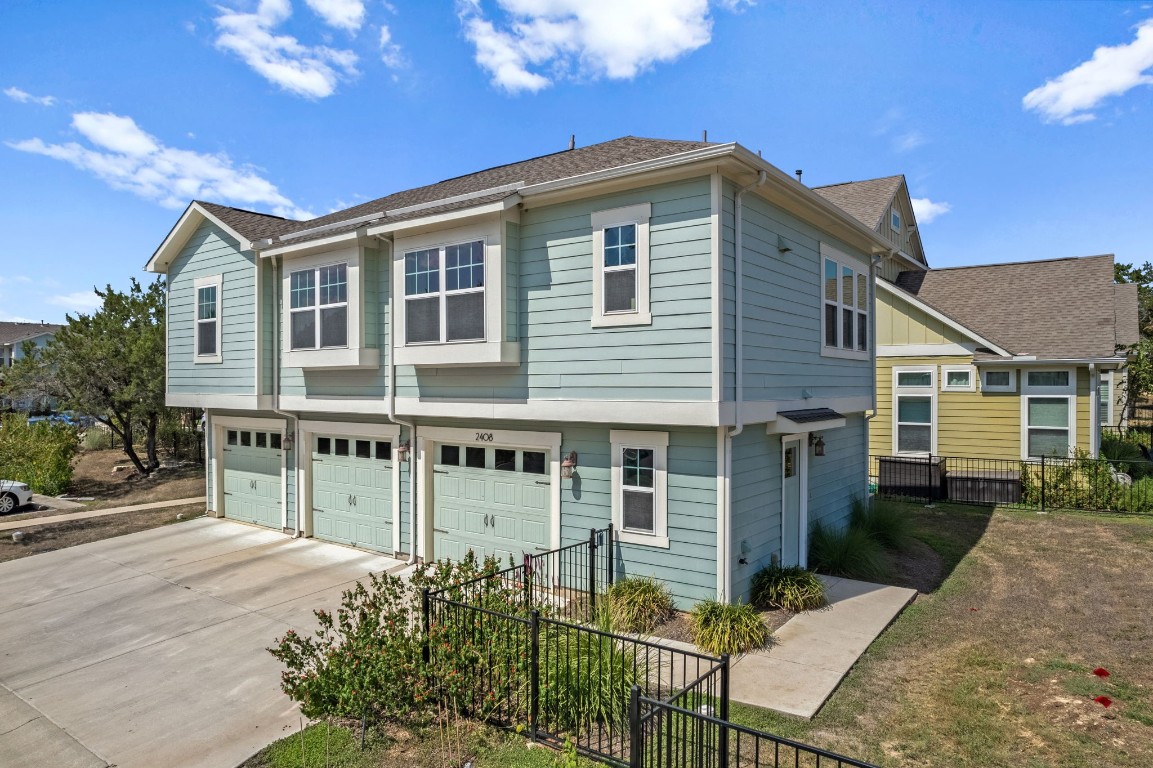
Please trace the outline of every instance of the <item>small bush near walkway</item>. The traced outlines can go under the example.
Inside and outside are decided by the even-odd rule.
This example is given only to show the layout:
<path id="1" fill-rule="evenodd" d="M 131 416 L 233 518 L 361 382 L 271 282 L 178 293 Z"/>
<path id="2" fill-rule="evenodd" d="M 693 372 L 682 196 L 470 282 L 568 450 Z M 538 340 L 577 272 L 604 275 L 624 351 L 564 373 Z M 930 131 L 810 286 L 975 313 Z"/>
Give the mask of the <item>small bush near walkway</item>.
<path id="1" fill-rule="evenodd" d="M 649 577 L 633 577 L 618 581 L 609 588 L 607 595 L 612 626 L 617 631 L 632 633 L 648 633 L 659 624 L 673 616 L 674 608 L 671 592 L 665 584 Z"/>
<path id="2" fill-rule="evenodd" d="M 715 601 L 702 601 L 696 605 L 690 614 L 690 630 L 694 644 L 707 653 L 716 655 L 744 653 L 765 646 L 771 637 L 758 612 L 750 604 L 726 604 Z"/>
<path id="3" fill-rule="evenodd" d="M 824 583 L 811 571 L 796 566 L 790 567 L 771 566 L 761 570 L 752 578 L 751 595 L 753 605 L 762 608 L 778 608 L 793 612 L 800 612 L 820 608 L 826 604 Z"/>
<path id="4" fill-rule="evenodd" d="M 883 546 L 865 530 L 851 526 L 836 531 L 817 523 L 813 528 L 810 537 L 809 562 L 816 571 L 827 574 L 865 580 L 877 580 L 885 574 L 886 568 Z"/>
<path id="5" fill-rule="evenodd" d="M 853 501 L 850 518 L 850 526 L 865 531 L 882 546 L 891 550 L 901 550 L 907 548 L 912 540 L 911 520 L 906 510 L 896 503 L 875 499 L 864 501 L 858 498 Z"/>
<path id="6" fill-rule="evenodd" d="M 78 449 L 78 438 L 75 429 L 66 425 L 46 421 L 29 424 L 26 417 L 16 414 L 5 416 L 0 426 L 0 476 L 4 479 L 27 483 L 34 492 L 45 495 L 55 496 L 67 492 L 72 476 L 71 461 Z"/>

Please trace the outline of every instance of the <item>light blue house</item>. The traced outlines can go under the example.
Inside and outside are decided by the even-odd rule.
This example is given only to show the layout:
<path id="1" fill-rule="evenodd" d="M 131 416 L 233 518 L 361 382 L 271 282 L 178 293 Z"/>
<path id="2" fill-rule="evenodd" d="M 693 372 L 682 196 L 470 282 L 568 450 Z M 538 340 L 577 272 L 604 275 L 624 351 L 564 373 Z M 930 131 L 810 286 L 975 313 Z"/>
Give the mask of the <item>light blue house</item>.
<path id="1" fill-rule="evenodd" d="M 628 575 L 651 574 L 667 582 L 683 606 L 704 598 L 746 598 L 751 575 L 773 560 L 804 564 L 808 529 L 816 521 L 838 526 L 867 485 L 866 412 L 873 408 L 872 269 L 891 243 L 741 145 L 626 138 L 493 168 L 391 195 L 304 223 L 193 201 L 146 267 L 169 278 L 167 403 L 208 409 L 209 510 L 217 515 L 371 550 L 429 560 L 474 551 L 517 557 L 587 538 L 589 530 L 615 523 L 619 539 L 618 568 Z"/>
<path id="2" fill-rule="evenodd" d="M 0 322 L 0 380 L 2 380 L 4 369 L 11 367 L 24 357 L 25 344 L 30 344 L 41 349 L 49 343 L 63 326 L 57 324 L 26 322 L 5 322 Z M 46 396 L 14 398 L 0 396 L 0 409 L 10 409 L 27 412 L 52 409 L 54 401 Z"/>

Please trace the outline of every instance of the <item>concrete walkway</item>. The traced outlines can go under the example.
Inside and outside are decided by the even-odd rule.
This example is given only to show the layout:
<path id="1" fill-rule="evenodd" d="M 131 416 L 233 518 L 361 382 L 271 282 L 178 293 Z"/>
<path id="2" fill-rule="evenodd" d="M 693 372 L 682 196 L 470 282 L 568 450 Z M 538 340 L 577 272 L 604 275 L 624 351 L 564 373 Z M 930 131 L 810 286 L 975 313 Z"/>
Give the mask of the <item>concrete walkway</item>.
<path id="1" fill-rule="evenodd" d="M 13 530 L 54 523 L 100 517 L 109 515 L 187 505 L 206 502 L 204 496 L 172 500 L 70 513 L 11 521 L 0 522 L 0 531 Z"/>

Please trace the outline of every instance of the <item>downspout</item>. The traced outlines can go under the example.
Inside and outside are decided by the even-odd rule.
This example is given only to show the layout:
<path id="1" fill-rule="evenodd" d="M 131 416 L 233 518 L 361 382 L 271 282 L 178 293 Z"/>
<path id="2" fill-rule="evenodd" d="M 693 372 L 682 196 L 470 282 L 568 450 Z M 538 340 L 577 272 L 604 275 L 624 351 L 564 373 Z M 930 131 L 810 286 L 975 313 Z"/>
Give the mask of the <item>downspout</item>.
<path id="1" fill-rule="evenodd" d="M 415 455 L 417 442 L 416 427 L 415 423 L 397 419 L 395 409 L 395 374 L 394 347 L 393 343 L 395 318 L 396 314 L 392 299 L 390 299 L 390 316 L 387 325 L 386 346 L 387 416 L 390 422 L 409 428 L 409 449 L 408 453 L 410 501 L 410 529 L 411 533 L 410 552 L 406 564 L 414 564 L 417 556 L 418 528 L 418 514 L 415 469 Z M 377 234 L 377 239 L 388 248 L 389 284 L 391 287 L 392 239 Z"/>
<path id="2" fill-rule="evenodd" d="M 869 284 L 869 315 L 871 336 L 870 341 L 870 359 L 872 376 L 871 389 L 871 400 L 872 404 L 871 411 L 865 418 L 867 423 L 877 416 L 878 403 L 877 370 L 876 308 L 876 294 L 875 285 L 877 268 L 885 258 L 892 258 L 897 252 L 891 251 L 886 255 L 874 255 L 870 261 Z"/>
<path id="3" fill-rule="evenodd" d="M 767 182 L 767 171 L 761 169 L 755 181 L 739 189 L 734 196 L 735 318 L 735 385 L 734 402 L 735 408 L 733 428 L 725 432 L 724 449 L 724 481 L 723 506 L 718 515 L 718 523 L 724 530 L 718 538 L 725 551 L 718 553 L 717 564 L 723 564 L 724 571 L 720 601 L 727 602 L 731 592 L 731 574 L 730 554 L 732 550 L 731 509 L 732 439 L 742 433 L 744 428 L 743 411 L 743 243 L 743 211 L 742 206 L 744 194 L 755 187 L 760 187 Z"/>
<path id="4" fill-rule="evenodd" d="M 293 436 L 294 458 L 293 472 L 299 477 L 297 464 L 301 449 L 299 443 L 300 433 L 298 415 L 280 409 L 280 375 L 281 365 L 280 348 L 281 326 L 281 283 L 280 279 L 281 257 L 275 254 L 272 258 L 273 271 L 274 315 L 273 352 L 273 377 L 272 382 L 273 412 L 292 420 L 294 427 Z M 294 539 L 302 536 L 301 520 L 303 513 L 301 497 L 301 489 L 298 482 L 295 497 L 297 509 L 294 518 Z"/>
<path id="5" fill-rule="evenodd" d="M 1096 364 L 1091 362 L 1088 365 L 1090 389 L 1090 457 L 1099 458 L 1101 433 L 1100 420 L 1100 405 L 1099 390 L 1100 386 L 1099 377 L 1096 372 Z M 1076 394 L 1072 400 L 1076 403 Z"/>

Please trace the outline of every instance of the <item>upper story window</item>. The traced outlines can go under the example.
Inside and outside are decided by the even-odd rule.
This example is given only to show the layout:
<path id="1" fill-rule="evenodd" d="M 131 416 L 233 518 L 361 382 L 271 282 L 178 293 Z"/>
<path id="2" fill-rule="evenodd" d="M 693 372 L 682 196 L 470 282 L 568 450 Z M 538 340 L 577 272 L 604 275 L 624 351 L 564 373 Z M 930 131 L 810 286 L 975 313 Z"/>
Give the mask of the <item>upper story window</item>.
<path id="1" fill-rule="evenodd" d="M 823 309 L 822 314 L 822 353 L 826 355 L 858 358 L 863 359 L 868 356 L 870 328 L 869 317 L 869 297 L 868 272 L 842 254 L 822 244 L 823 263 L 822 282 Z"/>
<path id="2" fill-rule="evenodd" d="M 343 263 L 290 272 L 290 337 L 292 350 L 339 348 L 348 346 L 348 265 Z"/>
<path id="3" fill-rule="evenodd" d="M 649 293 L 650 281 L 649 224 L 651 216 L 651 203 L 641 204 L 597 212 L 591 215 L 593 242 L 593 327 L 597 327 L 651 324 Z"/>
<path id="4" fill-rule="evenodd" d="M 941 368 L 941 387 L 942 391 L 961 392 L 975 392 L 975 374 L 972 366 L 943 366 Z"/>
<path id="5" fill-rule="evenodd" d="M 195 331 L 195 363 L 217 363 L 222 361 L 221 348 L 221 330 L 220 303 L 222 280 L 220 275 L 194 279 L 194 288 L 196 300 Z"/>
<path id="6" fill-rule="evenodd" d="M 899 211 L 894 208 L 891 212 L 890 225 L 891 229 L 896 232 L 901 232 L 901 216 Z"/>
<path id="7" fill-rule="evenodd" d="M 484 240 L 465 242 L 404 253 L 405 315 L 406 343 L 411 344 L 485 340 L 485 244 Z"/>

